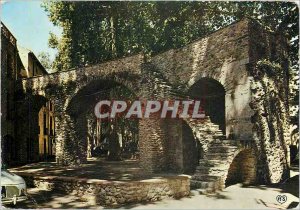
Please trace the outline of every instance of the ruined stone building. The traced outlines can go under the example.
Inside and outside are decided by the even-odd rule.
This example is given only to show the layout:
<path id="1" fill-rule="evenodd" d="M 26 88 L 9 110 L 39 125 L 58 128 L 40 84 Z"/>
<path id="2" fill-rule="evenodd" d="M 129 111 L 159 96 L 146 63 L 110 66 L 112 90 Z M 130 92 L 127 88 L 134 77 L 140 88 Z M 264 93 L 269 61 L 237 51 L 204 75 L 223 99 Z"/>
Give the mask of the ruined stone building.
<path id="1" fill-rule="evenodd" d="M 253 20 L 245 19 L 197 40 L 181 48 L 169 50 L 156 55 L 145 63 L 141 54 L 96 65 L 28 78 L 19 79 L 16 91 L 18 98 L 18 116 L 24 116 L 18 129 L 22 132 L 26 130 L 37 138 L 39 132 L 38 113 L 50 100 L 55 111 L 52 120 L 55 125 L 55 155 L 57 163 L 66 166 L 79 165 L 87 161 L 89 140 L 92 135 L 88 123 L 94 120 L 93 110 L 96 103 L 104 97 L 100 94 L 111 88 L 120 87 L 128 90 L 140 100 L 155 99 L 161 100 L 182 98 L 197 99 L 205 99 L 204 110 L 207 117 L 201 120 L 191 119 L 162 119 L 154 117 L 146 119 L 139 119 L 137 125 L 139 158 L 140 166 L 150 173 L 187 173 L 192 175 L 191 186 L 213 191 L 235 182 L 252 183 L 274 183 L 282 181 L 289 176 L 290 152 L 291 139 L 289 131 L 289 117 L 288 90 L 289 78 L 288 43 L 286 38 L 281 34 L 268 31 Z"/>
<path id="2" fill-rule="evenodd" d="M 19 96 L 16 90 L 16 86 L 19 79 L 39 76 L 48 74 L 33 52 L 29 50 L 17 45 L 17 40 L 2 22 L 1 25 L 1 105 L 2 109 L 1 124 L 1 135 L 2 157 L 4 162 L 10 165 L 21 164 L 38 161 L 46 157 L 43 149 L 38 148 L 44 148 L 44 144 L 51 145 L 50 140 L 48 140 L 51 133 L 44 133 L 45 128 L 41 125 L 40 129 L 41 131 L 39 135 L 33 135 L 26 126 L 32 120 L 18 114 L 21 109 L 20 105 Z M 39 121 L 40 124 L 44 124 L 44 122 L 48 125 L 51 121 L 53 125 L 49 131 L 53 131 L 54 123 L 52 115 L 54 110 L 50 110 L 50 102 L 47 102 L 40 112 Z M 52 146 L 50 152 L 48 146 L 45 148 L 46 154 L 52 154 Z M 24 127 L 24 130 L 20 130 L 19 127 Z"/>
<path id="3" fill-rule="evenodd" d="M 14 140 L 15 138 L 15 122 L 14 118 L 16 106 L 12 96 L 14 95 L 17 75 L 17 62 L 18 58 L 17 49 L 17 41 L 16 39 L 5 26 L 2 22 L 1 25 L 1 137 L 2 159 L 7 159 L 7 161 L 11 160 L 16 158 L 16 154 L 14 149 L 16 144 Z"/>

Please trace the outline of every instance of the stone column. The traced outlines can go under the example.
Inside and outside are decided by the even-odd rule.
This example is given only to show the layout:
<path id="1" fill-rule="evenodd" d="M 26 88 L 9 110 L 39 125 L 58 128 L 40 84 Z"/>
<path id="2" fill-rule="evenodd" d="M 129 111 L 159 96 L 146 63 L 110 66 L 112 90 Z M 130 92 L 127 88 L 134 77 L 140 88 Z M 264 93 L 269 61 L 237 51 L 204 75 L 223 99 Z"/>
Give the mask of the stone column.
<path id="1" fill-rule="evenodd" d="M 86 147 L 85 150 L 85 154 L 82 154 L 84 150 L 82 149 L 82 145 L 80 141 L 77 140 L 81 138 L 76 131 L 76 123 L 74 118 L 67 113 L 66 109 L 68 102 L 67 97 L 63 97 L 57 98 L 53 100 L 55 108 L 55 128 L 56 150 L 56 160 L 58 164 L 63 165 L 78 165 L 86 162 Z"/>
<path id="2" fill-rule="evenodd" d="M 184 165 L 183 164 L 183 143 L 182 132 L 182 119 L 164 119 L 165 129 L 167 134 L 166 135 L 166 146 L 167 144 L 166 150 L 168 155 L 167 156 L 167 170 L 171 172 L 179 173 L 183 172 Z M 187 164 L 191 164 L 193 163 L 189 163 Z"/>
<path id="3" fill-rule="evenodd" d="M 165 146 L 166 133 L 163 126 L 163 119 L 155 118 L 151 118 L 147 119 L 139 119 L 139 141 L 140 163 L 142 168 L 149 172 L 159 172 L 163 171 L 166 167 L 166 150 Z"/>
<path id="4" fill-rule="evenodd" d="M 76 135 L 74 139 L 77 147 L 78 160 L 79 158 L 80 162 L 81 163 L 85 163 L 87 160 L 87 154 L 88 130 L 87 117 L 86 113 L 81 113 L 76 119 L 75 129 Z"/>
<path id="5" fill-rule="evenodd" d="M 182 145 L 182 123 L 180 120 L 172 119 L 161 119 L 157 117 L 157 118 L 140 119 L 139 124 L 139 140 L 140 162 L 142 168 L 149 172 L 182 172 L 183 168 Z"/>

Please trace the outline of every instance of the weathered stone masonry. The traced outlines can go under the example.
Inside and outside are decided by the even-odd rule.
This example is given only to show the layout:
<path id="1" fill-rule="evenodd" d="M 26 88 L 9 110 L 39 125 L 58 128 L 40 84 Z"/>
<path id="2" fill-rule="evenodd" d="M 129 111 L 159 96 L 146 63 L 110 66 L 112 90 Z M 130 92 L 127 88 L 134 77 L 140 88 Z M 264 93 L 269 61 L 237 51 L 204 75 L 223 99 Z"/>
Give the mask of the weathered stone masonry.
<path id="1" fill-rule="evenodd" d="M 23 80 L 21 88 L 25 95 L 40 95 L 54 102 L 56 113 L 56 153 L 58 162 L 66 165 L 82 163 L 86 161 L 87 154 L 86 113 L 72 105 L 81 92 L 101 89 L 105 85 L 104 81 L 120 84 L 130 89 L 141 99 L 161 99 L 190 98 L 189 91 L 204 81 L 213 86 L 216 82 L 225 90 L 224 103 L 225 122 L 222 126 L 209 117 L 202 121 L 187 121 L 153 118 L 139 120 L 139 145 L 141 166 L 151 172 L 177 172 L 194 171 L 193 179 L 195 186 L 206 188 L 216 189 L 224 187 L 227 175 L 230 177 L 234 176 L 234 170 L 228 172 L 229 168 L 235 169 L 247 158 L 257 157 L 252 162 L 254 171 L 245 172 L 242 177 L 249 183 L 260 182 L 278 182 L 287 176 L 288 166 L 288 147 L 289 143 L 287 91 L 288 85 L 288 67 L 286 45 L 286 39 L 281 35 L 266 31 L 254 21 L 248 19 L 243 20 L 217 31 L 182 48 L 170 50 L 154 56 L 146 63 L 142 63 L 142 56 L 138 55 L 117 60 L 94 66 L 57 73 L 46 76 Z M 185 150 L 196 144 L 198 151 L 202 150 L 202 154 L 194 152 L 190 153 Z M 246 151 L 245 159 L 238 156 L 239 151 Z M 199 97 L 205 97 L 209 100 L 204 91 L 199 91 Z M 191 140 L 186 140 L 186 132 L 190 132 Z M 193 167 L 187 167 L 189 161 L 193 162 Z M 184 131 L 187 126 L 191 128 Z"/>
<path id="2" fill-rule="evenodd" d="M 40 179 L 40 177 L 32 176 L 31 177 L 25 176 L 27 184 L 32 185 L 44 190 L 52 190 L 54 189 L 73 194 L 77 196 L 82 200 L 85 200 L 94 205 L 96 204 L 104 206 L 119 206 L 126 203 L 147 202 L 151 202 L 161 200 L 168 197 L 179 198 L 189 195 L 190 189 L 188 176 L 182 175 L 180 176 L 170 176 L 162 178 L 142 180 L 140 181 L 132 181 L 128 182 L 124 181 L 92 180 L 86 179 L 77 179 L 65 177 L 47 177 L 47 179 Z"/>
<path id="3" fill-rule="evenodd" d="M 80 91 L 91 84 L 93 85 L 95 82 L 100 85 L 106 80 L 122 84 L 132 89 L 133 91 L 138 92 L 139 76 L 141 71 L 140 66 L 142 58 L 141 55 L 134 56 L 111 62 L 101 64 L 96 66 L 51 74 L 43 77 L 38 77 L 23 80 L 23 87 L 26 91 L 24 96 L 31 95 L 39 95 L 44 97 L 49 100 L 53 101 L 55 109 L 56 151 L 56 158 L 59 163 L 67 165 L 74 164 L 79 164 L 86 161 L 87 156 L 86 141 L 87 143 L 86 134 L 87 130 L 79 123 L 86 120 L 86 113 L 77 112 L 75 113 L 69 108 L 72 101 Z M 82 107 L 88 109 L 89 111 L 90 107 Z"/>

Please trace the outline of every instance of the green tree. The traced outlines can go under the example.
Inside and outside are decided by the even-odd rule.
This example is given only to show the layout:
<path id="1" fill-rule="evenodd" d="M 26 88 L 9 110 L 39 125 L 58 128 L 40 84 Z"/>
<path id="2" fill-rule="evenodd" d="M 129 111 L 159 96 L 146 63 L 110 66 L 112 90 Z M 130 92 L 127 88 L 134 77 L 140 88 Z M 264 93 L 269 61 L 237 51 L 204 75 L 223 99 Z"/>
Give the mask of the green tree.
<path id="1" fill-rule="evenodd" d="M 49 42 L 50 46 L 58 49 L 58 55 L 55 62 L 55 68 L 59 70 L 80 66 L 98 63 L 115 58 L 137 53 L 142 51 L 147 56 L 172 48 L 180 47 L 190 42 L 232 22 L 239 20 L 244 17 L 251 17 L 256 19 L 265 26 L 275 31 L 285 32 L 290 40 L 298 34 L 298 9 L 295 4 L 288 2 L 184 2 L 137 2 L 121 1 L 119 2 L 50 2 L 44 3 L 44 7 L 48 14 L 51 21 L 56 25 L 62 27 L 63 31 L 62 38 L 59 40 L 51 33 Z M 298 42 L 296 38 L 291 47 L 293 49 L 291 57 L 294 64 L 297 59 Z"/>
<path id="2" fill-rule="evenodd" d="M 52 63 L 53 63 L 50 58 L 50 54 L 45 52 L 40 52 L 37 57 L 45 69 L 49 72 L 51 72 L 52 68 Z"/>

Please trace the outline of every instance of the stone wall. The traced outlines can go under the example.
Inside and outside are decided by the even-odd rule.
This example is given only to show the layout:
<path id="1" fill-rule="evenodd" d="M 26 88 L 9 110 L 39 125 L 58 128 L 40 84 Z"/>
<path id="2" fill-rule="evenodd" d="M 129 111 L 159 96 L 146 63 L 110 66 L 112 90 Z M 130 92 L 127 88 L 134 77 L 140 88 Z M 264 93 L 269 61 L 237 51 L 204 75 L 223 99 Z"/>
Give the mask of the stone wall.
<path id="1" fill-rule="evenodd" d="M 199 163 L 199 159 L 204 157 L 203 156 L 203 150 L 202 146 L 197 138 L 195 138 L 193 131 L 190 127 L 186 122 L 182 122 L 182 144 L 183 168 L 183 172 L 186 173 L 192 173 L 195 171 L 196 167 Z"/>
<path id="2" fill-rule="evenodd" d="M 14 149 L 13 146 L 18 144 L 15 138 L 15 113 L 16 105 L 13 100 L 13 97 L 15 89 L 15 80 L 17 73 L 17 42 L 15 38 L 5 26 L 1 21 L 1 147 L 2 151 L 1 153 L 2 161 L 8 164 L 20 159 L 20 157 Z"/>
<path id="3" fill-rule="evenodd" d="M 32 185 L 44 190 L 59 190 L 76 195 L 81 199 L 89 202 L 94 205 L 113 207 L 131 203 L 157 201 L 168 197 L 172 197 L 178 199 L 182 197 L 190 195 L 190 182 L 188 176 L 177 176 L 143 180 L 126 182 L 118 181 L 94 180 L 78 179 L 63 177 L 43 177 L 23 176 L 28 184 Z"/>
<path id="4" fill-rule="evenodd" d="M 225 90 L 225 99 L 226 137 L 231 136 L 238 140 L 248 140 L 252 139 L 252 132 L 250 120 L 252 113 L 249 103 L 251 99 L 250 80 L 247 70 L 247 65 L 249 62 L 249 20 L 246 19 L 219 30 L 204 38 L 198 40 L 184 47 L 168 51 L 157 55 L 152 58 L 151 63 L 153 66 L 164 74 L 168 81 L 175 86 L 181 85 L 186 87 L 186 91 L 201 78 L 210 78 L 215 80 L 222 84 Z"/>
<path id="5" fill-rule="evenodd" d="M 267 182 L 276 183 L 287 178 L 289 175 L 288 169 L 289 161 L 289 146 L 290 142 L 289 125 L 288 85 L 289 83 L 289 66 L 287 50 L 287 41 L 282 34 L 271 33 L 255 23 L 250 24 L 251 39 L 250 58 L 251 63 L 248 67 L 249 72 L 252 77 L 251 82 L 251 100 L 250 105 L 254 113 L 252 117 L 253 129 L 253 136 L 256 143 L 258 158 L 258 173 L 260 178 L 260 182 Z"/>
<path id="6" fill-rule="evenodd" d="M 72 89 L 76 91 L 72 94 L 74 94 L 89 83 L 98 79 L 108 79 L 116 81 L 128 86 L 135 89 L 136 84 L 129 80 L 133 79 L 131 75 L 140 75 L 141 71 L 142 55 L 138 54 L 138 55 L 133 56 L 115 60 L 97 65 L 64 71 L 58 72 L 43 76 L 39 76 L 27 79 L 21 80 L 21 87 L 19 87 L 27 92 L 48 97 L 51 95 L 51 91 L 54 92 L 65 87 L 69 89 L 70 94 Z"/>

